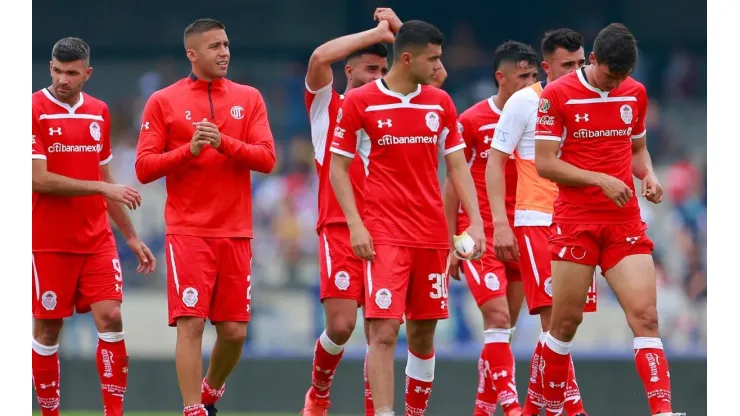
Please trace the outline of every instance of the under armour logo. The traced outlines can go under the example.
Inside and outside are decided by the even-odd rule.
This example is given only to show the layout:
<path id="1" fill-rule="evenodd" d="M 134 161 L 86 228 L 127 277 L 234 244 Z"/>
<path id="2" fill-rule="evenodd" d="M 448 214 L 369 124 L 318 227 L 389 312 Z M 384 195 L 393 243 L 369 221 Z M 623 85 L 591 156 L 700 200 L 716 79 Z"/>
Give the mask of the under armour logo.
<path id="1" fill-rule="evenodd" d="M 248 304 L 246 307 L 246 312 L 251 312 L 251 305 Z"/>
<path id="2" fill-rule="evenodd" d="M 589 114 L 587 113 L 582 116 L 583 115 L 577 114 L 575 116 L 575 120 L 576 122 L 580 122 L 582 120 L 586 122 L 590 121 L 589 120 Z"/>
<path id="3" fill-rule="evenodd" d="M 43 384 L 43 383 L 39 385 L 40 389 L 45 389 L 53 387 L 56 387 L 57 385 L 55 381 L 53 381 L 49 384 Z"/>
<path id="4" fill-rule="evenodd" d="M 503 378 L 508 376 L 509 373 L 505 370 L 502 370 L 504 371 L 493 373 L 492 372 L 492 377 L 494 380 L 498 380 L 499 378 Z"/>
<path id="5" fill-rule="evenodd" d="M 447 303 L 443 300 L 442 302 L 441 300 L 441 309 L 445 309 L 447 307 Z"/>
<path id="6" fill-rule="evenodd" d="M 588 304 L 592 303 L 596 303 L 597 299 L 596 295 L 595 294 L 593 295 L 588 295 L 587 298 L 586 303 Z"/>
<path id="7" fill-rule="evenodd" d="M 420 386 L 416 386 L 414 390 L 414 392 L 418 393 L 429 394 L 431 393 L 431 389 L 430 387 L 424 388 Z"/>
<path id="8" fill-rule="evenodd" d="M 326 374 L 330 374 L 334 371 L 332 370 L 326 370 L 322 369 L 318 366 L 316 366 L 316 371 Z"/>
<path id="9" fill-rule="evenodd" d="M 141 130 L 148 130 L 149 128 L 149 122 L 144 122 L 143 124 L 142 122 Z"/>
<path id="10" fill-rule="evenodd" d="M 636 243 L 639 238 L 639 236 L 637 237 L 627 237 L 625 241 L 633 245 Z"/>
<path id="11" fill-rule="evenodd" d="M 493 140 L 494 136 L 484 136 L 483 140 L 484 144 L 488 144 Z M 503 141 L 505 144 L 505 137 Z"/>
<path id="12" fill-rule="evenodd" d="M 121 285 L 117 283 L 115 285 L 115 290 L 116 292 L 120 292 L 121 290 Z"/>
<path id="13" fill-rule="evenodd" d="M 552 388 L 557 388 L 555 387 L 564 388 L 566 384 L 567 383 L 563 382 L 559 383 L 549 382 L 549 386 Z"/>
<path id="14" fill-rule="evenodd" d="M 392 127 L 392 120 L 390 119 L 386 119 L 385 121 L 381 120 L 377 120 L 378 126 L 378 128 L 387 127 Z"/>
<path id="15" fill-rule="evenodd" d="M 49 135 L 52 136 L 55 134 L 60 135 L 62 135 L 62 129 L 61 127 L 55 128 L 57 129 L 49 127 Z"/>

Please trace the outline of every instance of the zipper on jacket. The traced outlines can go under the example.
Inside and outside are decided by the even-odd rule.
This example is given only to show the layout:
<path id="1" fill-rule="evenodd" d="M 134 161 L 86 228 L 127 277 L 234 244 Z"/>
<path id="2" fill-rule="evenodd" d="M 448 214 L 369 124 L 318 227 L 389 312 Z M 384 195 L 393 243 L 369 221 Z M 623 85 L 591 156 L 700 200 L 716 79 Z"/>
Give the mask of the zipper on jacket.
<path id="1" fill-rule="evenodd" d="M 208 87 L 208 98 L 210 107 L 210 111 L 211 119 L 215 120 L 214 108 L 211 91 L 212 89 L 212 82 L 209 82 Z"/>

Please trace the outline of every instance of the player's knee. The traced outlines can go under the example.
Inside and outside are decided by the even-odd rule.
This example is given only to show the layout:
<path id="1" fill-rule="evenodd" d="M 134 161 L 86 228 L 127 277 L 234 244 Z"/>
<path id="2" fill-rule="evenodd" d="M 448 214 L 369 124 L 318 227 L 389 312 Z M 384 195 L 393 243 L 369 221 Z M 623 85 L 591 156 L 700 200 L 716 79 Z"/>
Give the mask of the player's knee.
<path id="1" fill-rule="evenodd" d="M 628 313 L 627 321 L 635 336 L 646 337 L 655 337 L 659 336 L 658 314 L 656 305 L 649 305 L 637 309 Z"/>
<path id="2" fill-rule="evenodd" d="M 63 320 L 60 319 L 56 320 L 37 320 L 34 324 L 33 332 L 34 338 L 37 342 L 43 345 L 50 346 L 58 344 L 59 338 L 63 324 Z"/>
<path id="3" fill-rule="evenodd" d="M 217 331 L 217 336 L 222 340 L 229 343 L 239 344 L 243 344 L 245 342 L 247 333 L 247 327 L 246 323 L 229 322 L 224 324 L 220 331 Z"/>
<path id="4" fill-rule="evenodd" d="M 407 325 L 407 339 L 409 350 L 419 354 L 430 354 L 434 347 L 434 338 L 436 325 L 436 321 L 419 321 L 417 322 L 409 322 Z"/>
<path id="5" fill-rule="evenodd" d="M 185 338 L 190 338 L 201 339 L 204 331 L 205 325 L 205 321 L 203 318 L 193 317 L 181 317 L 177 319 L 177 329 L 178 337 Z"/>
<path id="6" fill-rule="evenodd" d="M 400 327 L 400 323 L 394 320 L 375 320 L 371 322 L 370 337 L 372 348 L 391 349 L 395 349 L 396 344 Z"/>
<path id="7" fill-rule="evenodd" d="M 343 345 L 348 341 L 354 330 L 356 325 L 356 316 L 351 316 L 336 315 L 327 321 L 327 325 L 326 330 L 327 334 L 332 341 L 339 345 Z"/>
<path id="8" fill-rule="evenodd" d="M 580 311 L 579 313 L 574 313 L 563 316 L 556 320 L 550 321 L 550 333 L 554 335 L 558 339 L 562 341 L 569 341 L 574 338 L 578 327 L 581 323 L 583 319 L 583 315 Z"/>
<path id="9" fill-rule="evenodd" d="M 481 306 L 481 310 L 483 317 L 485 329 L 498 328 L 509 328 L 511 319 L 508 307 L 505 303 L 494 302 L 488 302 Z"/>
<path id="10" fill-rule="evenodd" d="M 122 316 L 120 306 L 116 306 L 97 311 L 95 318 L 99 332 L 122 332 Z"/>

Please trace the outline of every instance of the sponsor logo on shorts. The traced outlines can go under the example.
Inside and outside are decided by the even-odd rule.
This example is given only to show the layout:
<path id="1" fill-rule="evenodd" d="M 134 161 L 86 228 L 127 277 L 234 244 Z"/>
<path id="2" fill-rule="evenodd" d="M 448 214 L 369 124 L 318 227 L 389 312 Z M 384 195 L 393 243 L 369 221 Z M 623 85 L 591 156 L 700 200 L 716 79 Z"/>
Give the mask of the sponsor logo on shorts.
<path id="1" fill-rule="evenodd" d="M 385 288 L 381 288 L 376 292 L 375 301 L 376 304 L 379 308 L 387 310 L 391 306 L 392 300 L 392 295 L 389 290 Z"/>
<path id="2" fill-rule="evenodd" d="M 544 285 L 544 290 L 546 294 L 550 297 L 554 296 L 553 295 L 552 282 L 552 277 L 549 277 L 545 280 Z"/>
<path id="3" fill-rule="evenodd" d="M 349 275 L 346 271 L 340 271 L 336 273 L 334 278 L 336 287 L 340 290 L 345 291 L 349 288 L 350 284 L 350 280 Z"/>
<path id="4" fill-rule="evenodd" d="M 485 275 L 484 280 L 486 286 L 489 290 L 493 291 L 497 291 L 501 288 L 500 282 L 498 277 L 495 273 L 491 272 L 490 272 Z"/>
<path id="5" fill-rule="evenodd" d="M 197 304 L 198 300 L 198 292 L 194 287 L 189 287 L 184 290 L 182 296 L 182 300 L 185 306 L 192 308 Z"/>
<path id="6" fill-rule="evenodd" d="M 42 294 L 41 299 L 42 305 L 46 310 L 50 311 L 55 309 L 57 305 L 57 296 L 55 292 L 51 291 L 47 291 Z"/>

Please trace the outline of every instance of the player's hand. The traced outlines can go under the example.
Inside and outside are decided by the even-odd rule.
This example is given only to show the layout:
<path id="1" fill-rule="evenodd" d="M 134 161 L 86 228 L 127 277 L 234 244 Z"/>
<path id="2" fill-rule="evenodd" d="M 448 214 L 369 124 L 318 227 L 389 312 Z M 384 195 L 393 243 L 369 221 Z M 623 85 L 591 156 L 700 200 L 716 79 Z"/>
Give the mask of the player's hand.
<path id="1" fill-rule="evenodd" d="M 211 143 L 209 140 L 202 136 L 202 132 L 196 128 L 196 130 L 193 135 L 190 144 L 190 150 L 193 156 L 198 156 L 201 152 L 204 146 Z"/>
<path id="2" fill-rule="evenodd" d="M 129 209 L 134 210 L 141 205 L 141 195 L 135 189 L 125 185 L 102 182 L 101 194 L 107 198 L 107 199 L 116 203 L 121 203 L 127 206 Z"/>
<path id="3" fill-rule="evenodd" d="M 484 230 L 482 225 L 473 225 L 471 224 L 465 232 L 473 239 L 475 243 L 475 247 L 474 251 L 470 257 L 467 258 L 470 260 L 478 260 L 482 257 L 486 250 L 486 242 Z"/>
<path id="4" fill-rule="evenodd" d="M 374 261 L 374 257 L 375 253 L 372 238 L 364 225 L 361 223 L 350 228 L 351 244 L 355 255 L 360 258 L 370 261 Z"/>
<path id="5" fill-rule="evenodd" d="M 202 122 L 196 122 L 192 123 L 196 126 L 196 132 L 200 132 L 200 137 L 208 141 L 211 147 L 215 149 L 219 149 L 221 142 L 221 135 L 216 125 L 204 119 Z"/>
<path id="6" fill-rule="evenodd" d="M 387 43 L 393 43 L 395 40 L 395 36 L 390 27 L 389 23 L 383 19 L 376 27 L 376 31 L 378 31 L 381 38 L 380 42 Z"/>
<path id="7" fill-rule="evenodd" d="M 460 259 L 459 259 L 454 255 L 452 255 L 450 259 L 450 263 L 448 273 L 449 276 L 454 279 L 459 281 L 460 279 L 460 272 L 459 274 L 460 266 Z"/>
<path id="8" fill-rule="evenodd" d="M 148 274 L 155 270 L 156 264 L 156 259 L 149 248 L 137 237 L 131 238 L 126 241 L 131 251 L 137 256 L 138 262 L 137 273 L 143 273 Z"/>
<path id="9" fill-rule="evenodd" d="M 501 261 L 510 261 L 517 262 L 520 256 L 517 240 L 508 222 L 504 223 L 496 223 L 494 226 L 494 251 L 497 258 Z"/>
<path id="10" fill-rule="evenodd" d="M 642 196 L 652 203 L 657 204 L 662 201 L 663 193 L 663 189 L 657 178 L 654 173 L 652 173 L 645 176 L 642 181 Z"/>
<path id="11" fill-rule="evenodd" d="M 390 8 L 376 8 L 374 15 L 374 20 L 379 21 L 388 21 L 391 29 L 394 34 L 398 32 L 403 23 L 393 10 Z"/>
<path id="12" fill-rule="evenodd" d="M 629 186 L 619 179 L 605 174 L 601 176 L 599 185 L 605 195 L 621 208 L 629 202 L 632 198 L 634 196 L 632 191 Z"/>

